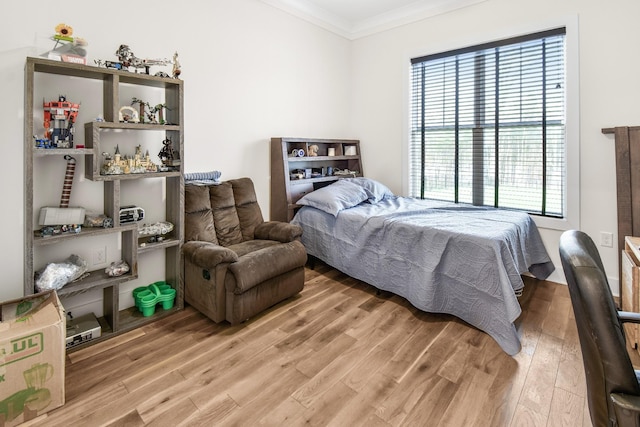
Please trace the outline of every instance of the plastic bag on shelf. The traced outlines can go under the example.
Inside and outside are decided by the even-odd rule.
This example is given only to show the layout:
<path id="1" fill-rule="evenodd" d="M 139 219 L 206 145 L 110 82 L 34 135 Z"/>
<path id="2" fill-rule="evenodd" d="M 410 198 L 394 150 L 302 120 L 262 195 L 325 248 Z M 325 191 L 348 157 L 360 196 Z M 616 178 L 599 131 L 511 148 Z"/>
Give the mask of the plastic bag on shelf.
<path id="1" fill-rule="evenodd" d="M 50 290 L 57 290 L 61 288 L 65 285 L 81 277 L 87 271 L 88 267 L 86 260 L 77 255 L 71 254 L 65 261 L 57 263 L 50 263 L 42 270 L 36 273 L 35 287 L 38 292 Z"/>
<path id="2" fill-rule="evenodd" d="M 128 272 L 130 269 L 129 265 L 123 260 L 119 260 L 121 261 L 111 263 L 110 266 L 105 269 L 105 273 L 110 277 L 115 277 L 120 276 Z"/>

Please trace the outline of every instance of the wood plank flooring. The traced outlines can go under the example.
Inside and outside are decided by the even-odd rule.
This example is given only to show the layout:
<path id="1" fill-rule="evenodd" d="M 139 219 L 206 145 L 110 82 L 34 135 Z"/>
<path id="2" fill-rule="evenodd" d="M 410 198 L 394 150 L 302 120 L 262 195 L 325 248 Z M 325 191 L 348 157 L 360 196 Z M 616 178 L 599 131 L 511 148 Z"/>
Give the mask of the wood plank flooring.
<path id="1" fill-rule="evenodd" d="M 420 312 L 402 298 L 386 293 L 377 296 L 375 289 L 320 263 L 314 270 L 306 269 L 306 286 L 301 294 L 240 325 L 215 324 L 190 307 L 169 317 L 120 336 L 67 355 L 65 405 L 26 424 L 36 426 L 480 426 L 590 426 L 581 353 L 567 286 L 525 278 L 526 288 L 521 301 L 524 310 L 517 324 L 523 345 L 522 351 L 513 358 L 502 351 L 492 338 L 452 316 Z"/>

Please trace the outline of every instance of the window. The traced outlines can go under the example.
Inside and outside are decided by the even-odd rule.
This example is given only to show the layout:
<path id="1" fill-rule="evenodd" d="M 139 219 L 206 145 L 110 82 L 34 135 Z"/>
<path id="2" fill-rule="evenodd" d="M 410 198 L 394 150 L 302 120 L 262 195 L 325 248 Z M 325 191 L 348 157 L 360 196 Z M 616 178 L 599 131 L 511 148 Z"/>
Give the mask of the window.
<path id="1" fill-rule="evenodd" d="M 529 35 L 448 52 L 411 59 L 410 128 L 409 159 L 409 192 L 411 196 L 520 210 L 553 218 L 565 218 L 566 173 L 565 108 L 565 27 Z"/>

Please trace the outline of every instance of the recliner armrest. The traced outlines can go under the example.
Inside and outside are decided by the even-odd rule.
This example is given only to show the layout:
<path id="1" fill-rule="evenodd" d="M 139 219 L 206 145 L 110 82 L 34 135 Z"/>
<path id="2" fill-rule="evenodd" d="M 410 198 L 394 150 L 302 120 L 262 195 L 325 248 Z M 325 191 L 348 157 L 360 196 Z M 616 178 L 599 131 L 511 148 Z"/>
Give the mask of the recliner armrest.
<path id="1" fill-rule="evenodd" d="M 185 257 L 194 264 L 205 269 L 214 269 L 218 264 L 225 263 L 233 263 L 238 261 L 238 257 L 236 253 L 229 249 L 206 241 L 190 241 L 183 244 L 182 248 L 182 252 Z"/>
<path id="2" fill-rule="evenodd" d="M 610 398 L 614 405 L 614 409 L 618 423 L 618 425 L 635 425 L 635 420 L 637 420 L 640 413 L 640 396 L 621 393 L 611 393 Z M 628 423 L 623 420 L 631 421 Z"/>
<path id="3" fill-rule="evenodd" d="M 618 311 L 618 315 L 621 322 L 626 323 L 639 323 L 640 325 L 640 313 L 631 312 L 625 311 Z"/>
<path id="4" fill-rule="evenodd" d="M 254 233 L 255 239 L 266 240 L 272 240 L 284 243 L 290 242 L 295 240 L 301 236 L 303 231 L 301 227 L 297 225 L 278 221 L 267 221 L 260 224 L 255 228 Z"/>

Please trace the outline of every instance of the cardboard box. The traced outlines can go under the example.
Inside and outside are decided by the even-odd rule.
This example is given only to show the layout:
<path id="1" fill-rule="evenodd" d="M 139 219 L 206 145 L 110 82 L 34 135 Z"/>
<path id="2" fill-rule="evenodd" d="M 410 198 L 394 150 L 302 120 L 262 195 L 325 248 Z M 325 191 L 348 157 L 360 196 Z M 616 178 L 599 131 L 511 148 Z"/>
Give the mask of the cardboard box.
<path id="1" fill-rule="evenodd" d="M 64 310 L 55 291 L 46 291 L 17 300 L 0 303 L 0 427 L 14 426 L 38 416 L 63 405 L 65 401 L 65 354 L 66 320 Z"/>

